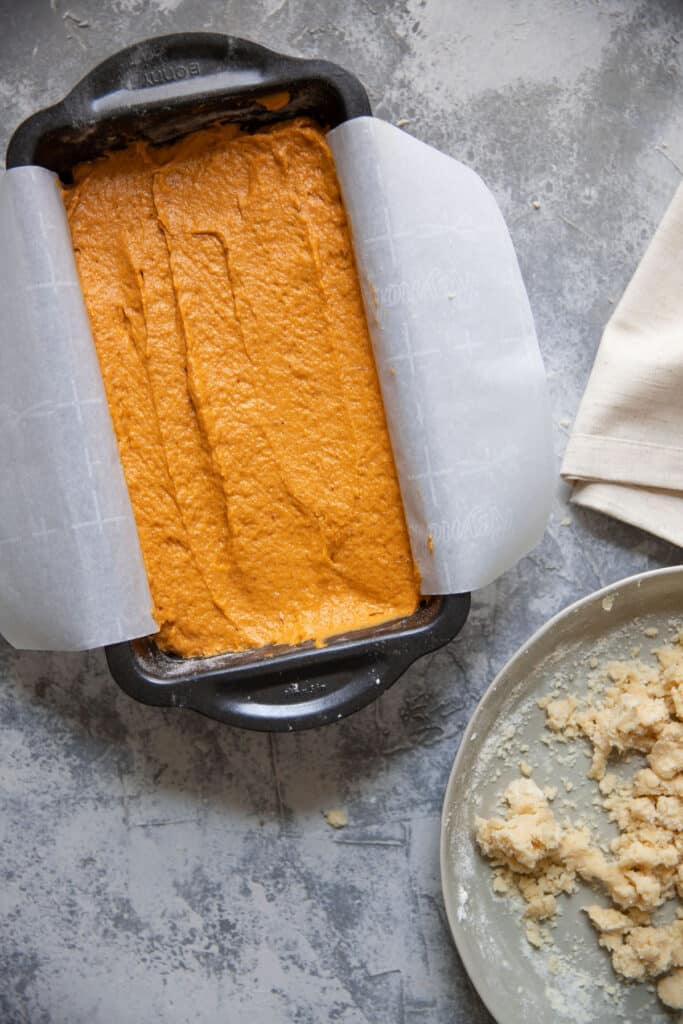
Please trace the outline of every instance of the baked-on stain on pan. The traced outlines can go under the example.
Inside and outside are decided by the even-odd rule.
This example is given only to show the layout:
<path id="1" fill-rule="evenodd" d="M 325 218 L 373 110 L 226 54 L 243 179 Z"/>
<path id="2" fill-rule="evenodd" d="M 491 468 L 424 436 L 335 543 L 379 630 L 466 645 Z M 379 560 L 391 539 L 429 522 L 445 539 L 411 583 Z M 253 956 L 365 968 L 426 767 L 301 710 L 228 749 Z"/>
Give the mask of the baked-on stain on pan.
<path id="1" fill-rule="evenodd" d="M 217 34 L 185 33 L 145 40 L 114 55 L 89 72 L 61 102 L 30 117 L 14 133 L 6 150 L 6 168 L 36 164 L 54 171 L 67 183 L 73 166 L 139 139 L 163 143 L 217 122 L 238 123 L 247 131 L 296 116 L 308 115 L 327 128 L 371 112 L 367 94 L 357 78 L 333 63 L 282 56 L 249 41 Z M 410 617 L 330 639 L 323 648 L 308 642 L 292 647 L 271 647 L 204 658 L 182 659 L 159 650 L 152 637 L 107 647 L 107 661 L 115 681 L 129 695 L 146 704 L 188 708 L 233 725 L 265 731 L 290 731 L 331 723 L 368 704 L 395 681 L 415 659 L 449 642 L 461 630 L 469 612 L 470 594 L 425 598 Z M 277 94 L 278 104 L 257 101 Z"/>

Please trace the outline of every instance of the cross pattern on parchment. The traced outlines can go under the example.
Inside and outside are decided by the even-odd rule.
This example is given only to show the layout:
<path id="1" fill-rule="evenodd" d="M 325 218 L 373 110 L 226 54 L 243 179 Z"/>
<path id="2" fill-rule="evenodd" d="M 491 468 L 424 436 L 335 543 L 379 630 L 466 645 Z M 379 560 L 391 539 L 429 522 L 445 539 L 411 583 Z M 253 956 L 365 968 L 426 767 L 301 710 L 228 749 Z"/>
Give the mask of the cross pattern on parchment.
<path id="1" fill-rule="evenodd" d="M 374 245 L 378 243 L 386 243 L 388 247 L 391 259 L 392 266 L 395 267 L 397 263 L 395 243 L 396 233 L 392 231 L 391 222 L 389 216 L 388 207 L 382 206 L 382 215 L 384 223 L 384 232 L 379 235 L 365 238 L 366 244 Z"/>
<path id="2" fill-rule="evenodd" d="M 441 470 L 434 469 L 431 462 L 428 445 L 426 443 L 423 448 L 425 471 L 419 473 L 409 475 L 408 479 L 412 482 L 423 481 L 427 481 L 432 500 L 436 505 L 437 497 L 435 486 L 435 480 L 441 478 L 451 476 L 454 471 L 453 467 L 449 467 L 445 469 Z"/>
<path id="3" fill-rule="evenodd" d="M 411 377 L 415 378 L 416 368 L 416 361 L 418 358 L 440 356 L 440 348 L 435 348 L 426 350 L 414 351 L 411 341 L 409 324 L 406 320 L 402 320 L 400 325 L 402 338 L 404 344 L 403 351 L 397 354 L 392 354 L 389 360 L 390 366 L 397 362 L 407 361 L 410 368 Z"/>
<path id="4" fill-rule="evenodd" d="M 45 251 L 49 275 L 49 280 L 25 285 L 23 290 L 30 292 L 47 289 L 56 292 L 58 288 L 76 288 L 80 286 L 76 280 L 61 280 L 56 275 L 52 257 L 51 247 L 47 244 Z M 49 232 L 43 214 L 42 210 L 38 209 L 38 220 L 42 236 L 47 239 Z"/>
<path id="5" fill-rule="evenodd" d="M 398 362 L 407 361 L 410 368 L 411 377 L 415 378 L 416 368 L 416 359 L 439 356 L 441 351 L 437 349 L 424 350 L 415 352 L 410 348 L 408 351 L 392 356 L 391 360 L 392 364 Z"/>
<path id="6" fill-rule="evenodd" d="M 45 518 L 41 515 L 40 519 L 41 529 L 37 531 L 33 531 L 31 534 L 31 538 L 35 540 L 45 538 L 60 532 L 57 528 L 48 528 L 46 525 Z"/>
<path id="7" fill-rule="evenodd" d="M 92 459 L 89 447 L 87 434 L 83 419 L 82 407 L 88 405 L 101 405 L 103 401 L 99 398 L 81 399 L 78 394 L 75 381 L 72 376 L 71 381 L 72 401 L 68 403 L 61 403 L 61 406 L 74 408 L 80 430 L 80 435 L 82 439 L 88 477 L 92 484 L 94 477 L 93 470 L 100 461 Z M 104 517 L 102 514 L 96 486 L 92 485 L 91 493 L 95 509 L 95 519 L 70 524 L 73 531 L 91 527 L 97 527 L 99 534 L 103 535 L 105 525 L 124 520 L 122 515 Z"/>

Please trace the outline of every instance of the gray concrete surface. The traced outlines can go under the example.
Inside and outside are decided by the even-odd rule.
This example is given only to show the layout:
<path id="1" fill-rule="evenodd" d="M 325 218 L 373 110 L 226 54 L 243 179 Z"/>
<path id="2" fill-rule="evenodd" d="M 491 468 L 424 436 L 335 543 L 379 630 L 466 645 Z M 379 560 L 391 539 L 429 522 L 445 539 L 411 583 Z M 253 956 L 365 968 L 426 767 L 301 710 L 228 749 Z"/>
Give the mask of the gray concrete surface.
<path id="1" fill-rule="evenodd" d="M 495 672 L 530 632 L 572 599 L 631 572 L 679 562 L 680 551 L 630 528 L 569 507 L 559 485 L 556 507 L 543 545 L 503 578 L 475 596 L 469 623 L 458 641 L 414 666 L 387 696 L 353 718 L 319 732 L 271 737 L 232 730 L 188 713 L 160 711 L 136 705 L 116 690 L 100 652 L 78 655 L 16 653 L 0 642 L 0 1020 L 5 1024 L 140 1024 L 320 1022 L 403 1024 L 488 1021 L 450 943 L 440 895 L 438 867 L 439 811 L 446 780 L 464 724 Z M 240 34 L 292 53 L 324 56 L 350 67 L 366 82 L 376 113 L 390 120 L 410 119 L 408 131 L 471 164 L 491 186 L 510 224 L 535 314 L 552 393 L 558 463 L 601 331 L 681 177 L 683 165 L 683 8 L 674 0 L 470 0 L 348 0 L 118 0 L 106 4 L 88 0 L 0 0 L 0 121 L 3 147 L 15 125 L 33 110 L 57 99 L 95 62 L 135 39 L 171 30 L 206 29 Z M 349 828 L 334 833 L 320 812 L 333 805 L 348 810 Z"/>

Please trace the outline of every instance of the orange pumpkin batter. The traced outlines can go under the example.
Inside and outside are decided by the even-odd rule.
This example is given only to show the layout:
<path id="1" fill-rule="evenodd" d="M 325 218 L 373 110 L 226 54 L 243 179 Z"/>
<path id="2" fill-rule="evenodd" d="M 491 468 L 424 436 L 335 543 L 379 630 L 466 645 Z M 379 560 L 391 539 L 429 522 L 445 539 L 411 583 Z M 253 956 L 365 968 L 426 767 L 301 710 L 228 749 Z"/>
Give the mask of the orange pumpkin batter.
<path id="1" fill-rule="evenodd" d="M 321 129 L 301 118 L 249 136 L 227 126 L 201 131 L 162 149 L 140 144 L 78 167 L 65 197 L 76 259 L 146 565 L 162 647 L 186 657 L 325 637 L 408 615 L 418 606 L 419 594 L 347 226 L 331 155 Z"/>

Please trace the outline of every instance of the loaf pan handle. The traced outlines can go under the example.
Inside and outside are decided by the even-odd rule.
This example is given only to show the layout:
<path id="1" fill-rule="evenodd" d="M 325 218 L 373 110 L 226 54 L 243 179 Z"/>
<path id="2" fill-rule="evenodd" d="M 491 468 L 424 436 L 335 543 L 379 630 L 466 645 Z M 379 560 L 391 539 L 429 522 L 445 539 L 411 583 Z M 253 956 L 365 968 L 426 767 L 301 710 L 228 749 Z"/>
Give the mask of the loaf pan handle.
<path id="1" fill-rule="evenodd" d="M 144 40 L 116 54 L 98 66 L 82 79 L 67 98 L 69 106 L 104 114 L 114 108 L 120 108 L 123 101 L 127 107 L 175 104 L 191 97 L 229 91 L 231 95 L 252 94 L 299 75 L 301 61 L 275 53 L 251 41 L 225 35 L 198 33 L 182 33 Z"/>
<path id="2" fill-rule="evenodd" d="M 213 719 L 249 729 L 282 732 L 306 729 L 334 722 L 365 706 L 393 684 L 413 661 L 447 643 L 457 635 L 466 620 L 470 604 L 469 594 L 440 598 L 437 613 L 426 624 L 367 640 L 336 641 L 331 647 L 293 650 L 285 657 L 262 658 L 249 665 L 209 668 L 210 660 L 194 669 L 192 661 L 177 661 L 173 673 L 164 665 L 158 670 L 137 656 L 133 644 L 124 643 L 107 647 L 106 654 L 109 668 L 118 685 L 130 696 L 145 704 L 193 709 Z"/>
<path id="3" fill-rule="evenodd" d="M 140 138 L 156 142 L 166 141 L 220 120 L 230 120 L 249 127 L 297 115 L 310 115 L 331 128 L 346 120 L 372 113 L 367 95 L 358 78 L 337 65 L 326 61 L 306 60 L 278 54 L 250 41 L 225 35 L 202 33 L 183 33 L 146 40 L 121 51 L 91 70 L 60 103 L 34 114 L 15 130 L 6 152 L 6 167 L 36 164 L 46 167 L 67 178 L 74 165 Z M 283 107 L 272 110 L 258 102 L 260 97 L 284 92 Z"/>
<path id="4" fill-rule="evenodd" d="M 232 684 L 204 679 L 188 692 L 186 706 L 211 718 L 242 727 L 260 731 L 298 731 L 333 723 L 357 711 L 375 699 L 395 682 L 416 657 L 408 652 L 402 657 L 387 653 L 379 656 L 364 655 L 319 667 L 315 674 L 302 678 L 300 671 L 268 675 L 260 680 L 254 677 L 241 683 Z"/>

